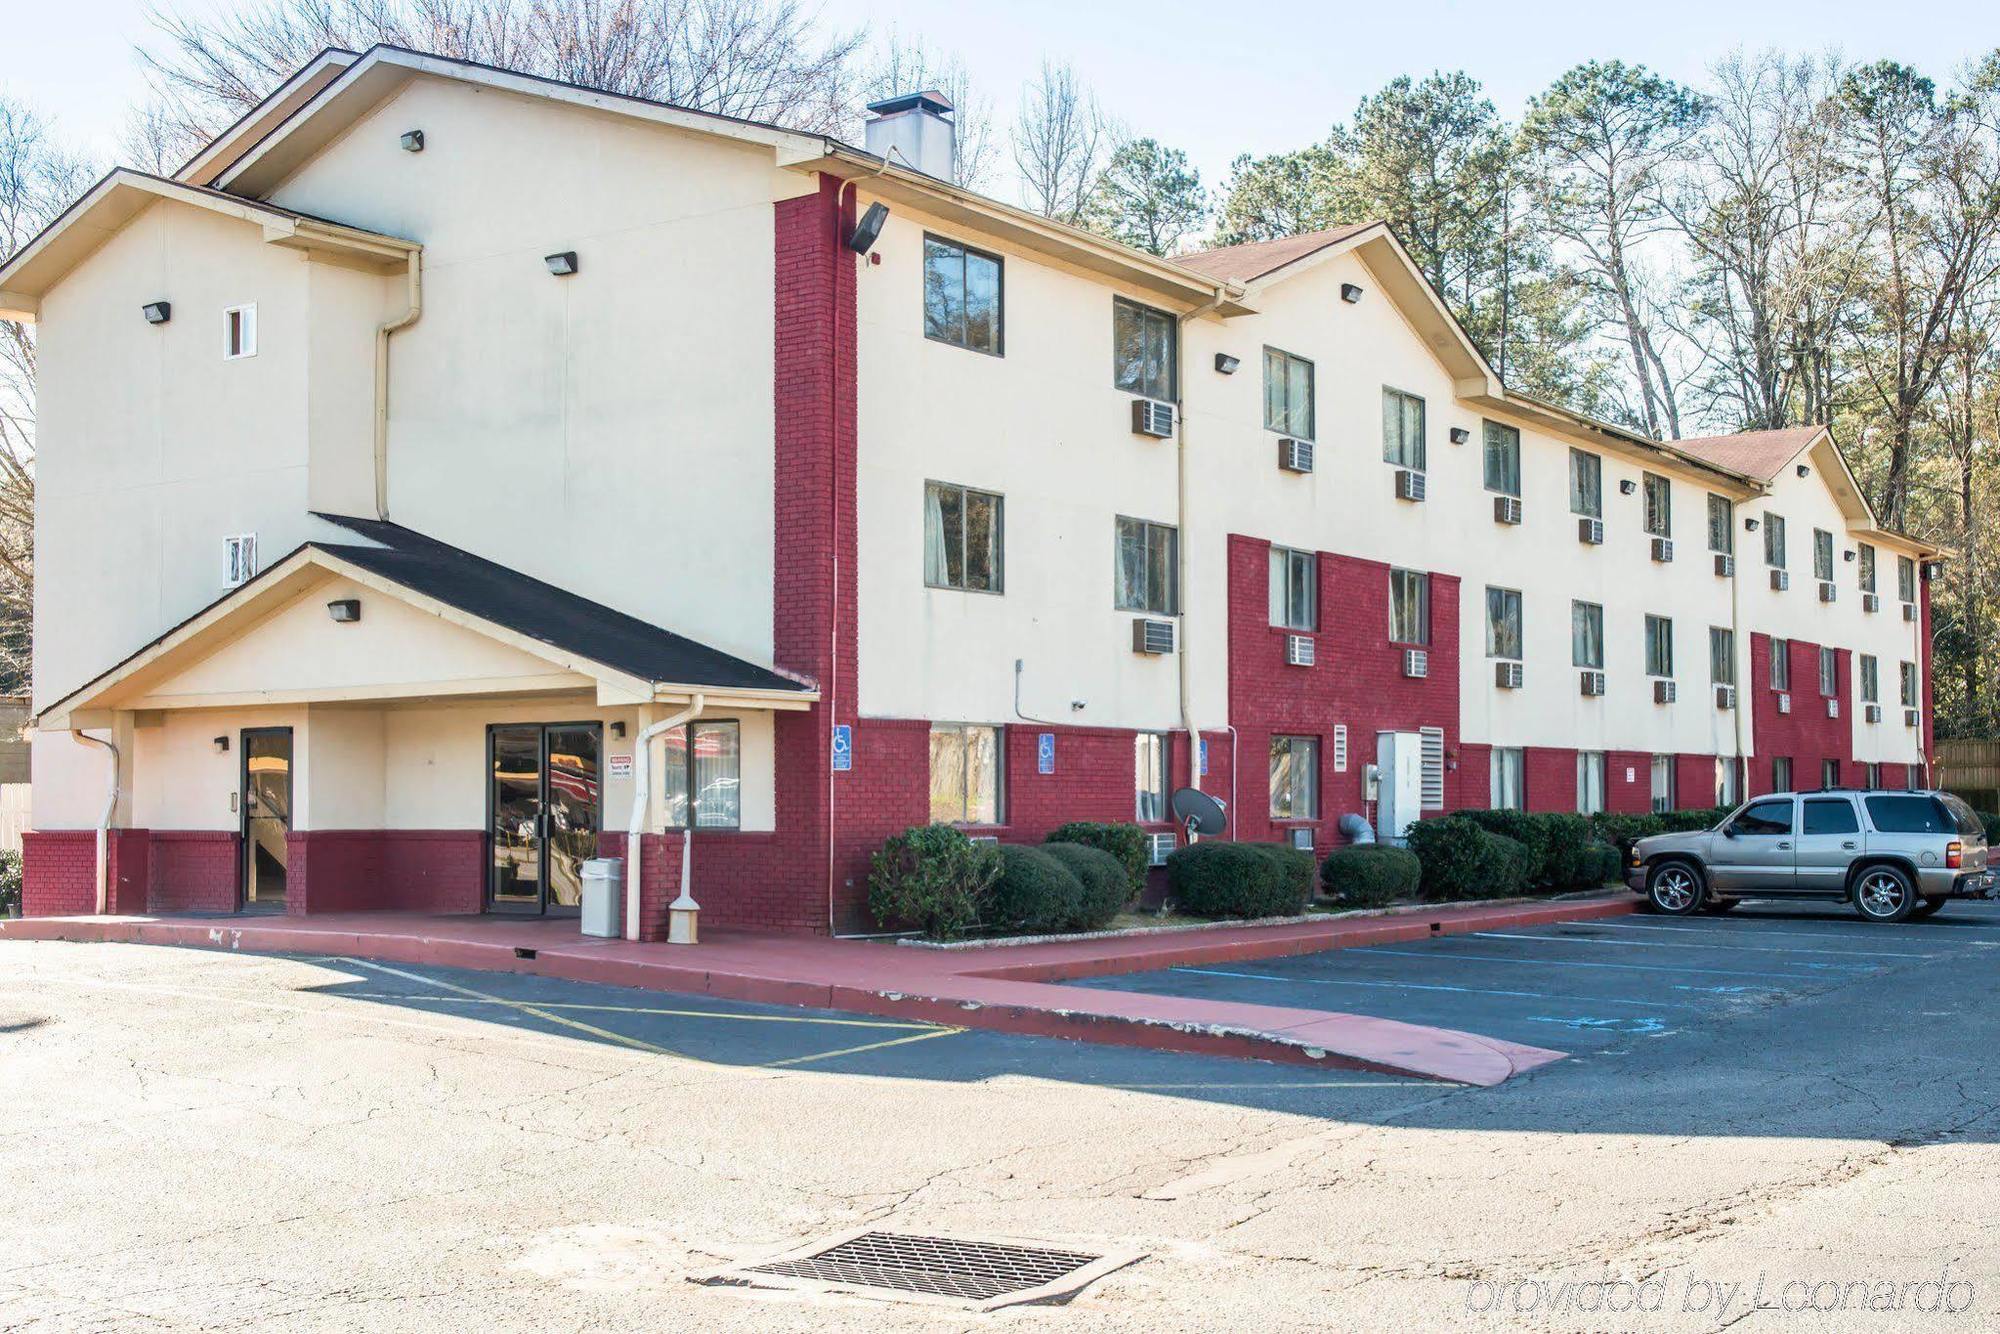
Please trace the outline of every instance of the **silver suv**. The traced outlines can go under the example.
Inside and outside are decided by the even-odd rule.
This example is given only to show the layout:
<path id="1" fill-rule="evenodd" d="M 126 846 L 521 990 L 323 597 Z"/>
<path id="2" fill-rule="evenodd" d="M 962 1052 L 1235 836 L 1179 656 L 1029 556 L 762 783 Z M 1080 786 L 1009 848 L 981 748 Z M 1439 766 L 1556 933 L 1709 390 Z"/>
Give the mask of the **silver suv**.
<path id="1" fill-rule="evenodd" d="M 1741 898 L 1831 899 L 1851 902 L 1863 918 L 1884 923 L 1931 915 L 1953 895 L 1991 895 L 1995 879 L 1987 870 L 1987 845 L 1982 824 L 1969 806 L 1956 796 L 1936 791 L 1855 791 L 1837 790 L 1763 795 L 1744 804 L 1711 830 L 1646 837 L 1635 841 L 1628 862 L 1627 883 L 1661 913 L 1677 915 L 1732 909 Z"/>

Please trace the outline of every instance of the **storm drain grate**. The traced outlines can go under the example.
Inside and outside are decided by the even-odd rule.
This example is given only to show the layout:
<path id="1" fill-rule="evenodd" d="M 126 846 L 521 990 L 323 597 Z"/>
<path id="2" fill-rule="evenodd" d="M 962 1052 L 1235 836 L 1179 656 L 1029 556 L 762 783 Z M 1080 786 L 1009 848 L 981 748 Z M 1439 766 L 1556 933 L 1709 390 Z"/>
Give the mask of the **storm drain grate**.
<path id="1" fill-rule="evenodd" d="M 1072 1293 L 1101 1276 L 1138 1258 L 1137 1254 L 1110 1255 L 1021 1244 L 1003 1240 L 859 1231 L 710 1278 L 709 1282 L 762 1283 L 915 1300 L 943 1301 L 985 1309 L 1027 1301 L 1048 1300 Z"/>

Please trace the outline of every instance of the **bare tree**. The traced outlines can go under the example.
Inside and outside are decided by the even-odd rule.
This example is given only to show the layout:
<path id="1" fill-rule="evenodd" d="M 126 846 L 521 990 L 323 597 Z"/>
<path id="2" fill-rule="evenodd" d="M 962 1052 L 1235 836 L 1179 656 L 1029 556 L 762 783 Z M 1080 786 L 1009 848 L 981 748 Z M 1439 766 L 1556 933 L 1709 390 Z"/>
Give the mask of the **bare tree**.
<path id="1" fill-rule="evenodd" d="M 1046 217 L 1073 225 L 1080 224 L 1099 172 L 1116 136 L 1095 99 L 1072 66 L 1044 60 L 1036 80 L 1023 91 L 1013 135 L 1013 154 L 1027 205 Z"/>
<path id="2" fill-rule="evenodd" d="M 955 183 L 973 191 L 984 188 L 993 166 L 995 142 L 991 102 L 974 88 L 968 72 L 959 57 L 926 46 L 920 37 L 906 43 L 893 28 L 860 80 L 859 100 L 864 104 L 904 94 L 926 91 L 939 91 L 953 104 L 956 148 Z"/>

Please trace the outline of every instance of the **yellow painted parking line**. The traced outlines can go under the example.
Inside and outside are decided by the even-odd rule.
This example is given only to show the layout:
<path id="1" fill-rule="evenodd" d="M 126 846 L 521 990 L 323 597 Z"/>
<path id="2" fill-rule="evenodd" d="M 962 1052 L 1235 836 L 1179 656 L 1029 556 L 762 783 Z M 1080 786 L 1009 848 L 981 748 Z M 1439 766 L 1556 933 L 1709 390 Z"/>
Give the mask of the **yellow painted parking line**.
<path id="1" fill-rule="evenodd" d="M 470 997 L 499 1004 L 542 1020 L 630 1048 L 654 1054 L 682 1057 L 681 1053 L 668 1048 L 557 1014 L 534 1005 L 491 995 L 438 978 L 433 978 L 362 959 L 344 958 L 344 962 Z"/>
<path id="2" fill-rule="evenodd" d="M 939 1027 L 934 1029 L 897 1038 L 830 1051 L 773 1061 L 764 1064 L 764 1068 L 783 1068 L 917 1042 L 964 1033 L 965 1029 L 950 1027 Z"/>
<path id="3" fill-rule="evenodd" d="M 575 1002 L 534 1002 L 543 1008 L 594 1011 L 678 1017 L 724 1019 L 741 1021 L 855 1027 L 861 1028 L 923 1031 L 938 1027 L 927 1023 L 804 1016 L 754 1014 L 719 1010 L 697 1010 Z M 513 1001 L 491 996 L 447 996 L 434 999 L 459 1003 L 514 1005 Z M 393 993 L 376 993 L 340 991 L 324 993 L 350 999 L 403 1000 L 411 998 Z"/>

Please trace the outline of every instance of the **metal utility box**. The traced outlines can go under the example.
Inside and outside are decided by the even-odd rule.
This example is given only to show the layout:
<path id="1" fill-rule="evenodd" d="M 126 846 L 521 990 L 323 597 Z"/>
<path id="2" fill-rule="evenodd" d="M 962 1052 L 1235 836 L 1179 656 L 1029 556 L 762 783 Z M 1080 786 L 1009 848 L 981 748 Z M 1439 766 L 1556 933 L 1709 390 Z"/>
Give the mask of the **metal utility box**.
<path id="1" fill-rule="evenodd" d="M 584 935 L 605 938 L 617 938 L 623 935 L 624 878 L 622 858 L 595 858 L 582 863 L 581 930 Z"/>
<path id="2" fill-rule="evenodd" d="M 1377 766 L 1379 781 L 1375 823 L 1378 839 L 1401 845 L 1410 826 L 1417 822 L 1421 813 L 1423 771 L 1422 736 L 1416 732 L 1385 732 L 1377 733 Z"/>

